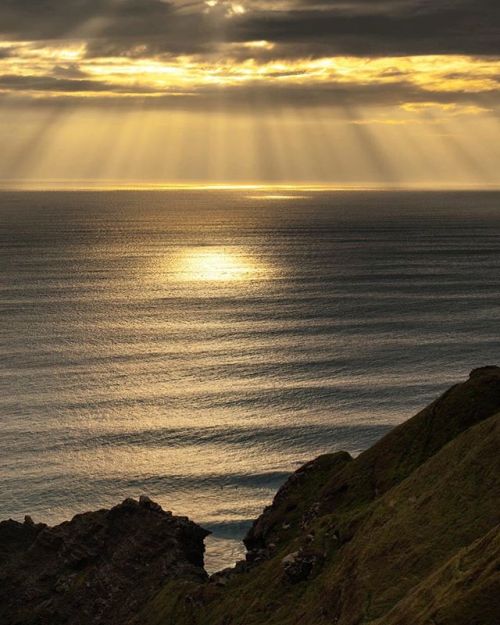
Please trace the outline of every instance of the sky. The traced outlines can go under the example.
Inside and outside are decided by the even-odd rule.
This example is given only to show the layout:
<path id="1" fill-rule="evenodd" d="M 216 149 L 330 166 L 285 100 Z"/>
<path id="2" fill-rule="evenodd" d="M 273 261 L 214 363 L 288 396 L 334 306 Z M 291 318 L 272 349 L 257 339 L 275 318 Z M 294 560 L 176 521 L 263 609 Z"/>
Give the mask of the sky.
<path id="1" fill-rule="evenodd" d="M 0 182 L 50 185 L 67 184 L 299 184 L 343 186 L 500 186 L 500 4 L 499 0 L 157 0 L 0 0 Z"/>

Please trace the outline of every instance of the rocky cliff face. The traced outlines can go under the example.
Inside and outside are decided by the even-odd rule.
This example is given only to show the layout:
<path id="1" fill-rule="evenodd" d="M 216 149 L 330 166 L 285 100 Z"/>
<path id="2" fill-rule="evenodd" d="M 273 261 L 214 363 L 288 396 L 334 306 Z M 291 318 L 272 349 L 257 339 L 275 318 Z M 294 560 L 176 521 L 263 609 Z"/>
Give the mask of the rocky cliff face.
<path id="1" fill-rule="evenodd" d="M 272 505 L 256 520 L 244 542 L 249 550 L 247 561 L 208 580 L 202 568 L 204 530 L 185 519 L 176 519 L 148 500 L 127 501 L 114 509 L 81 515 L 57 528 L 11 522 L 0 523 L 0 625 L 115 623 L 133 625 L 499 625 L 500 619 L 500 367 L 486 367 L 473 371 L 468 380 L 451 388 L 448 392 L 354 460 L 348 453 L 327 454 L 301 467 L 278 492 Z"/>
<path id="2" fill-rule="evenodd" d="M 155 595 L 169 579 L 182 579 L 203 582 L 207 577 L 203 568 L 203 540 L 209 533 L 187 519 L 175 517 L 144 496 L 139 502 L 130 499 L 111 509 L 77 515 L 73 520 L 51 528 L 41 524 L 35 525 L 28 517 L 24 524 L 8 521 L 0 523 L 0 621 L 1 625 L 25 624 L 55 625 L 66 623 L 73 625 L 123 624 Z"/>

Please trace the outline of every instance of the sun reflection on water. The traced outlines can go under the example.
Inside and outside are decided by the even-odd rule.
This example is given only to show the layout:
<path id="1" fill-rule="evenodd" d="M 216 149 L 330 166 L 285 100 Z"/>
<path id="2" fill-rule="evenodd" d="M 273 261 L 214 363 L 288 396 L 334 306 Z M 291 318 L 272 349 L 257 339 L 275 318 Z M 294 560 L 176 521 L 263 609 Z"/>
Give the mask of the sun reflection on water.
<path id="1" fill-rule="evenodd" d="M 247 196 L 248 199 L 257 200 L 274 200 L 281 201 L 292 200 L 307 199 L 311 196 L 303 195 L 294 195 L 286 194 L 288 195 L 280 194 L 264 194 L 262 195 L 251 195 Z"/>
<path id="2" fill-rule="evenodd" d="M 247 253 L 235 252 L 223 248 L 205 247 L 188 248 L 180 255 L 175 273 L 180 280 L 192 282 L 237 282 L 249 280 L 266 273 L 265 268 Z"/>

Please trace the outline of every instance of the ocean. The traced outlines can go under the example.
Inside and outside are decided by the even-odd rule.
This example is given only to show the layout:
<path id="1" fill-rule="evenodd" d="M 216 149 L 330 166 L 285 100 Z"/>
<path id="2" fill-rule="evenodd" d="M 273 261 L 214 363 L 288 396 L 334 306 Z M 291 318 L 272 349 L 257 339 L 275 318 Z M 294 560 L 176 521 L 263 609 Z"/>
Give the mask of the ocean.
<path id="1" fill-rule="evenodd" d="M 498 363 L 500 346 L 500 192 L 333 191 L 234 189 L 219 190 L 0 192 L 0 427 L 0 519 L 33 516 L 37 522 L 57 523 L 87 510 L 114 505 L 125 498 L 147 494 L 175 514 L 186 515 L 214 533 L 207 541 L 207 566 L 212 572 L 243 557 L 242 535 L 292 471 L 319 454 L 344 449 L 356 455 L 477 366 Z"/>

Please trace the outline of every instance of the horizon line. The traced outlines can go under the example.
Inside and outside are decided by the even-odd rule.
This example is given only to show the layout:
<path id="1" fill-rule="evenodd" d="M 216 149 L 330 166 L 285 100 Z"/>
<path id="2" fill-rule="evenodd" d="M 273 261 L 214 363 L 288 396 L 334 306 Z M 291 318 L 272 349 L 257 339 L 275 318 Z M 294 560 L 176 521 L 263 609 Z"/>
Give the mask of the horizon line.
<path id="1" fill-rule="evenodd" d="M 229 182 L 225 181 L 215 182 L 184 182 L 136 181 L 126 182 L 114 180 L 0 180 L 0 191 L 160 191 L 178 190 L 207 191 L 266 191 L 270 190 L 319 192 L 326 191 L 436 191 L 477 191 L 500 190 L 500 183 L 416 183 L 351 183 L 291 182 Z"/>

